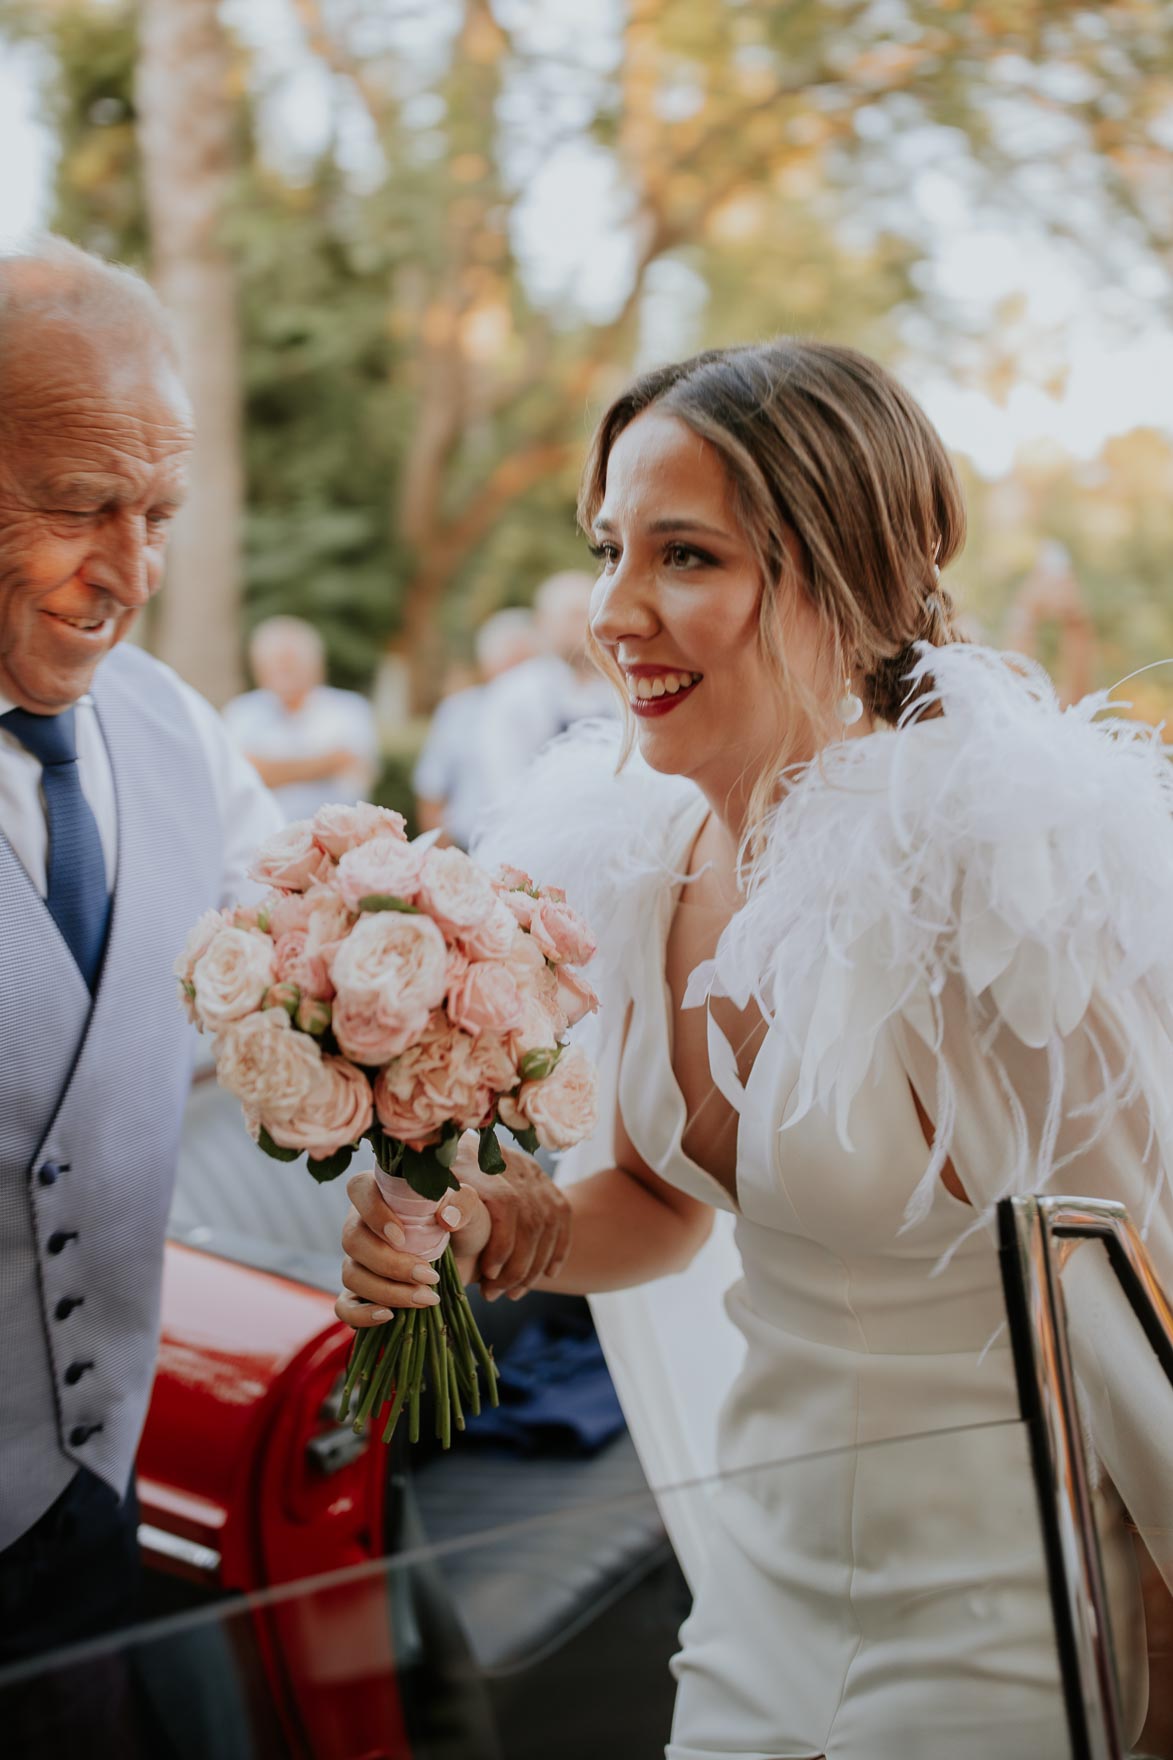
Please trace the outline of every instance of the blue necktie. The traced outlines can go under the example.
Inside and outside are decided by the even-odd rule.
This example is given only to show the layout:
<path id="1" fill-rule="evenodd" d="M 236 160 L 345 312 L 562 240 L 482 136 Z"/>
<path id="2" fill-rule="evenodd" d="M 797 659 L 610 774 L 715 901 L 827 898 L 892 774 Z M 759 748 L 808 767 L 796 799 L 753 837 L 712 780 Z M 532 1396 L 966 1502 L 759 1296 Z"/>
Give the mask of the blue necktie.
<path id="1" fill-rule="evenodd" d="M 110 913 L 104 857 L 97 823 L 83 792 L 78 771 L 74 708 L 52 716 L 35 715 L 19 708 L 0 715 L 0 727 L 14 736 L 42 764 L 42 784 L 48 827 L 47 906 L 92 993 L 95 987 L 105 946 Z"/>

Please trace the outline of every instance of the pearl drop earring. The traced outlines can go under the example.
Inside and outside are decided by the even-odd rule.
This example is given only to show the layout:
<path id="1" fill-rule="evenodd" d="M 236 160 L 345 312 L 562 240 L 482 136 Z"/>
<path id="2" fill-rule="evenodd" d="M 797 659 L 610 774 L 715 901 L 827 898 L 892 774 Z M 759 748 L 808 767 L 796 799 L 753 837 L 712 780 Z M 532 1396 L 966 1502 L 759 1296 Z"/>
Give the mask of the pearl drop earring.
<path id="1" fill-rule="evenodd" d="M 854 691 L 849 673 L 844 676 L 844 693 L 835 705 L 835 713 L 838 720 L 845 726 L 852 726 L 861 719 L 864 709 L 862 700 Z"/>

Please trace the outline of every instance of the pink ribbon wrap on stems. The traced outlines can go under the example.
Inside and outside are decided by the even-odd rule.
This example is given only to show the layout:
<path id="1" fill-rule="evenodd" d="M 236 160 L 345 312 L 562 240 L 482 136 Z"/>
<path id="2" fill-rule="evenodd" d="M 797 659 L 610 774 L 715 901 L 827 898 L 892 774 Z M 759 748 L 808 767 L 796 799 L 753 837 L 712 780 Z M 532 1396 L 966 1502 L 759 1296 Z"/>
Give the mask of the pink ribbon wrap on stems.
<path id="1" fill-rule="evenodd" d="M 451 1239 L 451 1232 L 435 1220 L 440 1205 L 446 1201 L 447 1193 L 437 1202 L 416 1193 L 406 1180 L 386 1173 L 376 1166 L 375 1177 L 381 1195 L 403 1227 L 406 1239 L 405 1250 L 421 1260 L 431 1263 L 441 1258 Z"/>

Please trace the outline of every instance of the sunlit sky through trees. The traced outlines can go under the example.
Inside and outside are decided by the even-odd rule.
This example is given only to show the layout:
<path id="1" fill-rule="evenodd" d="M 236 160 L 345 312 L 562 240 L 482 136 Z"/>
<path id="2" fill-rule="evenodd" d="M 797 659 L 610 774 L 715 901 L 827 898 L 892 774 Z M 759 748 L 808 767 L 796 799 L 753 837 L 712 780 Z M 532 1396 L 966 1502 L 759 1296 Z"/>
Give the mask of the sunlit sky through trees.
<path id="1" fill-rule="evenodd" d="M 1108 437 L 1145 425 L 1173 433 L 1168 387 L 1173 384 L 1168 273 L 1142 250 L 1116 257 L 1095 287 L 1065 243 L 1047 232 L 1036 215 L 996 210 L 967 178 L 964 155 L 945 129 L 912 125 L 895 141 L 891 111 L 861 110 L 856 130 L 875 130 L 885 172 L 860 191 L 846 228 L 857 233 L 897 223 L 927 251 L 918 271 L 926 295 L 950 307 L 960 365 L 968 337 L 984 348 L 1002 325 L 1012 328 L 1016 370 L 991 396 L 934 349 L 920 350 L 915 315 L 907 321 L 905 372 L 948 441 L 988 477 L 1008 471 L 1021 444 L 1050 440 L 1080 458 L 1094 457 Z M 598 0 L 585 33 L 579 0 L 502 0 L 498 13 L 530 51 L 534 73 L 503 98 L 502 120 L 511 140 L 508 161 L 523 196 L 511 210 L 514 242 L 533 301 L 602 323 L 620 305 L 628 288 L 633 246 L 613 157 L 574 125 L 588 114 L 592 81 L 612 75 L 619 48 L 617 0 Z M 263 149 L 289 178 L 333 137 L 337 159 L 357 182 L 378 179 L 379 150 L 361 106 L 348 101 L 345 87 L 306 48 L 288 0 L 235 0 L 226 15 L 254 50 Z M 16 243 L 44 222 L 48 210 L 55 139 L 41 119 L 39 50 L 25 45 L 0 49 L 0 243 Z M 451 7 L 437 0 L 387 23 L 388 40 L 403 65 L 403 117 L 426 133 L 436 99 L 430 90 L 452 29 Z M 693 346 L 706 295 L 704 282 L 679 260 L 660 263 L 647 281 L 641 330 L 647 359 L 686 352 Z M 1038 73 L 1006 56 L 1002 127 L 1038 129 L 1037 211 L 1094 200 L 1094 193 L 1047 178 L 1048 154 L 1062 142 L 1046 138 L 1045 121 L 1016 107 L 1015 81 Z M 665 98 L 683 115 L 692 99 L 684 84 Z M 737 229 L 735 206 L 723 223 Z M 1173 107 L 1167 143 L 1173 152 Z"/>

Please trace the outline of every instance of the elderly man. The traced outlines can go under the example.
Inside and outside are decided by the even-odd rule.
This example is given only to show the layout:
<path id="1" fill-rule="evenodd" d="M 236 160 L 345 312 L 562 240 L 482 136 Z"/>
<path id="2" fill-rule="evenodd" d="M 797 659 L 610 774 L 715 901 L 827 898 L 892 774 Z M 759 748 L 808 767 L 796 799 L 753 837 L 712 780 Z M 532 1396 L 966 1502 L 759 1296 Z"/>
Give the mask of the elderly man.
<path id="1" fill-rule="evenodd" d="M 364 799 L 376 778 L 379 742 L 371 706 L 362 695 L 325 684 L 325 655 L 321 637 L 311 625 L 295 617 L 279 616 L 267 619 L 255 628 L 249 646 L 250 667 L 258 688 L 228 703 L 223 714 L 230 733 L 275 795 L 288 820 L 311 817 L 324 803 Z"/>
<path id="2" fill-rule="evenodd" d="M 171 965 L 193 919 L 237 892 L 251 850 L 282 822 L 270 795 L 227 738 L 216 713 L 170 671 L 124 641 L 160 582 L 169 526 L 182 501 L 191 441 L 190 414 L 165 316 L 144 282 L 55 240 L 30 254 L 0 258 L 0 1203 L 0 1664 L 98 1632 L 133 1610 L 136 1551 L 133 1465 L 154 1368 L 163 1246 L 193 1042 L 177 1003 Z"/>

